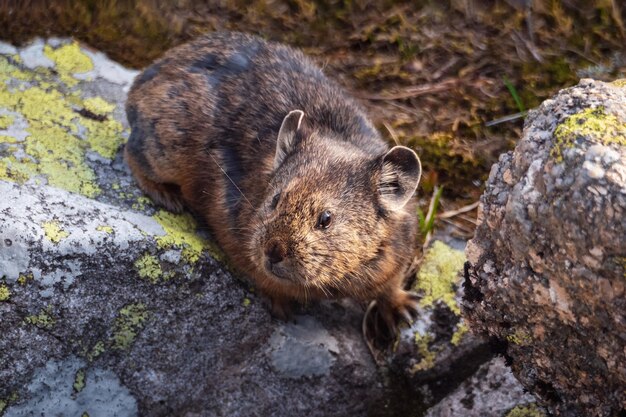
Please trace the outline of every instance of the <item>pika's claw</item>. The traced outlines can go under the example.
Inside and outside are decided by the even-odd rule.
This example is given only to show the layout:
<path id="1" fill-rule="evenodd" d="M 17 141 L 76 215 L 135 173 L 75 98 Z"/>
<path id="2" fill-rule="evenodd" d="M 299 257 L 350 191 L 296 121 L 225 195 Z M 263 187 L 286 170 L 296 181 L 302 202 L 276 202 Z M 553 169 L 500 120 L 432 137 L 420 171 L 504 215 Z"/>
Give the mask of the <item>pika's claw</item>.
<path id="1" fill-rule="evenodd" d="M 276 318 L 283 321 L 288 321 L 292 316 L 293 310 L 292 306 L 290 302 L 282 299 L 275 298 L 271 298 L 270 303 L 271 301 L 271 314 Z"/>

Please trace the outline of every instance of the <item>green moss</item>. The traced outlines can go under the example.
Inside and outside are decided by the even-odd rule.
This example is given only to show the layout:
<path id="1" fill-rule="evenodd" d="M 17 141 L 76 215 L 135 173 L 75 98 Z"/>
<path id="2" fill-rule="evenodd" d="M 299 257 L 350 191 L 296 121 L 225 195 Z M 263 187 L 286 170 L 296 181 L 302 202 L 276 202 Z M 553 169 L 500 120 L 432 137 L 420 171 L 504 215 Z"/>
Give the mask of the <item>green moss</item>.
<path id="1" fill-rule="evenodd" d="M 163 272 L 160 264 L 157 258 L 153 256 L 147 253 L 135 261 L 134 266 L 140 278 L 149 280 L 151 283 L 156 284 L 160 280 L 163 275 Z"/>
<path id="2" fill-rule="evenodd" d="M 0 302 L 4 301 L 8 301 L 10 299 L 11 293 L 7 285 L 5 284 L 0 284 Z"/>
<path id="3" fill-rule="evenodd" d="M 462 269 L 465 259 L 463 252 L 451 248 L 442 242 L 436 241 L 425 255 L 418 273 L 416 282 L 414 286 L 414 290 L 423 295 L 420 304 L 423 306 L 429 306 L 438 301 L 443 301 L 456 315 L 460 314 L 460 310 L 455 299 L 456 293 L 456 286 L 459 280 L 458 272 Z"/>
<path id="4" fill-rule="evenodd" d="M 0 130 L 4 130 L 11 126 L 12 125 L 14 121 L 14 117 L 10 115 L 0 115 Z"/>
<path id="5" fill-rule="evenodd" d="M 162 226 L 166 233 L 165 235 L 156 237 L 158 247 L 162 249 L 176 247 L 182 249 L 182 256 L 185 261 L 192 263 L 197 262 L 203 250 L 207 249 L 215 259 L 223 262 L 225 258 L 222 252 L 213 244 L 200 237 L 196 232 L 197 226 L 196 222 L 190 214 L 175 214 L 160 209 L 154 216 L 155 220 Z"/>
<path id="6" fill-rule="evenodd" d="M 411 370 L 413 373 L 423 371 L 430 369 L 434 366 L 436 357 L 436 352 L 434 352 L 429 349 L 429 345 L 432 341 L 432 337 L 429 334 L 421 335 L 417 332 L 415 334 L 415 343 L 417 347 L 417 352 L 422 359 L 417 364 L 413 365 Z"/>
<path id="7" fill-rule="evenodd" d="M 111 338 L 112 348 L 119 350 L 128 350 L 133 343 L 138 333 L 144 326 L 145 322 L 148 318 L 149 314 L 144 304 L 140 303 L 126 305 L 126 306 L 120 309 L 118 317 L 115 321 Z"/>
<path id="8" fill-rule="evenodd" d="M 506 336 L 507 341 L 513 344 L 521 346 L 526 346 L 532 343 L 532 338 L 526 331 L 522 330 L 518 330 L 513 333 L 509 335 Z"/>
<path id="9" fill-rule="evenodd" d="M 74 392 L 77 393 L 81 392 L 84 389 L 85 385 L 85 371 L 84 369 L 80 369 L 76 372 L 75 377 L 75 379 L 73 385 Z"/>
<path id="10" fill-rule="evenodd" d="M 538 408 L 536 404 L 532 403 L 532 404 L 520 406 L 517 406 L 511 410 L 506 414 L 506 417 L 545 417 L 546 415 L 542 410 Z"/>
<path id="11" fill-rule="evenodd" d="M 44 229 L 45 237 L 50 241 L 54 243 L 58 243 L 69 236 L 68 232 L 60 228 L 58 221 L 52 221 L 48 222 L 44 222 L 41 227 Z"/>
<path id="12" fill-rule="evenodd" d="M 55 324 L 55 319 L 51 316 L 50 311 L 51 313 L 51 308 L 50 307 L 41 310 L 39 314 L 35 315 L 26 316 L 25 321 L 26 323 L 30 324 L 42 329 L 51 329 Z"/>
<path id="13" fill-rule="evenodd" d="M 457 327 L 451 338 L 450 343 L 454 346 L 458 346 L 463 338 L 468 332 L 469 330 L 467 326 L 464 322 L 460 322 L 457 326 Z"/>
<path id="14" fill-rule="evenodd" d="M 555 142 L 550 153 L 553 158 L 558 162 L 563 162 L 563 151 L 568 148 L 573 148 L 578 140 L 582 137 L 597 143 L 606 145 L 613 144 L 626 146 L 626 124 L 618 120 L 617 117 L 611 114 L 606 114 L 603 107 L 589 108 L 568 117 L 555 129 Z"/>

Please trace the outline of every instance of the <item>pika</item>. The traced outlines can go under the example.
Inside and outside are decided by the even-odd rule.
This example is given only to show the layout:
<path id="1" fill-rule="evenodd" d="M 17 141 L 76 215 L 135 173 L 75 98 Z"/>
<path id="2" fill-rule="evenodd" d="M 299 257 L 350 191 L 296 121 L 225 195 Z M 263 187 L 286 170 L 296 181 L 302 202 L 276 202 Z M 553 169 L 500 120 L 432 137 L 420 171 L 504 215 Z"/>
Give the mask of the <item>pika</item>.
<path id="1" fill-rule="evenodd" d="M 300 51 L 244 33 L 210 33 L 171 50 L 137 76 L 129 94 L 126 109 L 131 131 L 124 156 L 141 189 L 155 201 L 175 213 L 187 208 L 204 221 L 234 266 L 250 278 L 261 292 L 270 299 L 274 315 L 285 317 L 294 301 L 349 297 L 362 301 L 377 300 L 379 310 L 388 323 L 415 314 L 416 297 L 403 289 L 403 281 L 414 256 L 417 227 L 415 194 L 422 170 L 417 153 L 401 145 L 389 149 L 360 106 Z"/>

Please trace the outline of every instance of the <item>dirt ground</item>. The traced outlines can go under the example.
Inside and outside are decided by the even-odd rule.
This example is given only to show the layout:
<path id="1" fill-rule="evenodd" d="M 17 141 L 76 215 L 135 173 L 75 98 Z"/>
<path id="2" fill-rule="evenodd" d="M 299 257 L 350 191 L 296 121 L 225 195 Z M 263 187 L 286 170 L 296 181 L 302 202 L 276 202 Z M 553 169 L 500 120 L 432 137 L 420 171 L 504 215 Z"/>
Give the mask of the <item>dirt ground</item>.
<path id="1" fill-rule="evenodd" d="M 73 36 L 129 66 L 141 68 L 170 47 L 208 31 L 228 29 L 251 32 L 300 47 L 316 58 L 330 75 L 337 78 L 367 106 L 380 131 L 389 139 L 412 147 L 420 154 L 425 171 L 421 195 L 426 206 L 435 185 L 444 185 L 443 211 L 477 201 L 490 168 L 500 153 L 512 148 L 520 136 L 523 125 L 523 114 L 560 89 L 577 83 L 579 78 L 589 77 L 606 80 L 626 77 L 626 3 L 620 0 L 506 0 L 379 1 L 367 0 L 328 0 L 313 2 L 302 0 L 205 1 L 177 0 L 96 1 L 92 0 L 0 0 L 0 39 L 21 44 L 36 36 Z M 471 213 L 465 220 L 456 220 L 460 234 L 472 233 Z"/>

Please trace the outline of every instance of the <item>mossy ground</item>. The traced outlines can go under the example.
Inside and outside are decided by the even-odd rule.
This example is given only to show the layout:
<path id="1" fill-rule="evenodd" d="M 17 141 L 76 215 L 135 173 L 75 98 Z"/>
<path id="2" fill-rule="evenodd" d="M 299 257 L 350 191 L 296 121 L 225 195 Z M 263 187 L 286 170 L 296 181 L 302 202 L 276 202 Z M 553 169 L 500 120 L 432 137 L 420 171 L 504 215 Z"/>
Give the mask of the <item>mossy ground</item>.
<path id="1" fill-rule="evenodd" d="M 505 84 L 505 78 L 515 88 L 525 108 L 532 108 L 561 88 L 575 84 L 580 76 L 606 79 L 623 78 L 626 72 L 626 59 L 624 54 L 626 9 L 620 2 L 597 0 L 586 2 L 532 1 L 532 9 L 524 7 L 525 2 L 491 0 L 486 2 L 432 1 L 334 1 L 278 1 L 170 2 L 163 0 L 140 0 L 133 2 L 79 0 L 74 2 L 52 0 L 37 6 L 26 2 L 0 6 L 0 38 L 11 41 L 26 41 L 34 35 L 71 35 L 105 52 L 118 61 L 138 68 L 145 66 L 169 48 L 207 31 L 225 29 L 252 32 L 301 47 L 365 102 L 383 134 L 415 148 L 423 157 L 426 186 L 445 185 L 446 198 L 476 199 L 491 165 L 502 151 L 511 148 L 519 136 L 522 119 L 487 127 L 486 122 L 518 112 L 518 106 Z M 52 51 L 47 51 L 66 73 L 84 70 L 88 63 L 67 63 Z M 70 44 L 62 50 L 67 57 L 76 51 Z"/>

